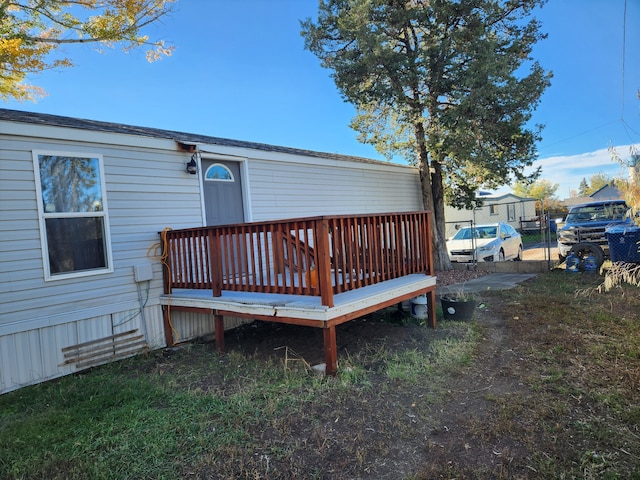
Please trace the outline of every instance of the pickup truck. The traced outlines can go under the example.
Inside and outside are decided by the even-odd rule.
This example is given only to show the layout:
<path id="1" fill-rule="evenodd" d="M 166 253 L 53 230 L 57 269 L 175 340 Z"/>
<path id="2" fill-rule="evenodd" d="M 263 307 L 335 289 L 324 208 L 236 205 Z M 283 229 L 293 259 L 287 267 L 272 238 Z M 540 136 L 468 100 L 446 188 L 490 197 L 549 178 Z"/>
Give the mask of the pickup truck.
<path id="1" fill-rule="evenodd" d="M 563 262 L 571 251 L 581 258 L 590 253 L 596 257 L 599 266 L 609 255 L 608 242 L 604 231 L 609 226 L 632 223 L 628 214 L 629 208 L 624 200 L 606 200 L 573 206 L 569 212 L 563 227 L 557 230 L 559 260 Z"/>

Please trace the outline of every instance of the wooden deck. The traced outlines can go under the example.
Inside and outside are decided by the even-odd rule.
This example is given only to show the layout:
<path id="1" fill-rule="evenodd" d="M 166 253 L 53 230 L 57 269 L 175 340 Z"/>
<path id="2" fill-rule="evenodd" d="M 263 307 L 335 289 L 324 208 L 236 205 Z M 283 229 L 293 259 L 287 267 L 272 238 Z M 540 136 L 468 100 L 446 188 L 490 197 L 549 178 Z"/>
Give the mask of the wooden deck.
<path id="1" fill-rule="evenodd" d="M 432 263 L 430 215 L 427 211 L 370 215 L 322 217 L 210 227 L 162 232 L 165 294 L 161 297 L 165 318 L 165 335 L 168 346 L 174 344 L 170 323 L 170 310 L 196 311 L 212 315 L 218 350 L 224 351 L 224 315 L 323 328 L 326 373 L 332 375 L 337 371 L 336 325 L 422 294 L 427 294 L 429 325 L 435 329 L 435 280 Z"/>

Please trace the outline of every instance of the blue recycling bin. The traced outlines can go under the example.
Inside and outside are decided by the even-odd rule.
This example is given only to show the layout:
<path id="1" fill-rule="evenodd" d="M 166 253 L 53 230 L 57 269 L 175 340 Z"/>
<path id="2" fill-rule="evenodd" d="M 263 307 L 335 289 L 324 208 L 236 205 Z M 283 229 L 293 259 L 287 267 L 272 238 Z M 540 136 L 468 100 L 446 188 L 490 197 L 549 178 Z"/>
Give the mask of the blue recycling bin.
<path id="1" fill-rule="evenodd" d="M 626 225 L 617 225 L 609 227 L 604 231 L 608 242 L 611 261 L 614 262 L 640 263 L 640 227 L 631 224 Z"/>

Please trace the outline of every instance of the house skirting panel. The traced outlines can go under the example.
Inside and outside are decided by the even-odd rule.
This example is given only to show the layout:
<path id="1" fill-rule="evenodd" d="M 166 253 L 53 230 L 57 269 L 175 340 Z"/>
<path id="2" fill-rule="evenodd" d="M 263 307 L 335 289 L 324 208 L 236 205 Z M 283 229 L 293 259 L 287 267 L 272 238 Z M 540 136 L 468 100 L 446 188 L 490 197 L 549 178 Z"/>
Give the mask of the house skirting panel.
<path id="1" fill-rule="evenodd" d="M 39 383 L 83 370 L 72 363 L 66 363 L 63 350 L 75 345 L 94 342 L 129 331 L 135 331 L 145 339 L 149 350 L 165 347 L 165 342 L 162 309 L 158 304 L 140 309 L 126 310 L 110 314 L 77 319 L 70 321 L 0 336 L 0 393 L 5 393 L 25 386 Z M 103 363 L 112 361 L 108 358 Z"/>
<path id="2" fill-rule="evenodd" d="M 212 315 L 198 312 L 172 310 L 170 314 L 171 328 L 173 336 L 173 342 L 176 344 L 191 341 L 198 338 L 204 337 L 208 337 L 214 334 L 214 323 Z M 254 322 L 253 320 L 239 317 L 224 316 L 224 329 L 227 330 L 237 327 L 241 325 Z"/>

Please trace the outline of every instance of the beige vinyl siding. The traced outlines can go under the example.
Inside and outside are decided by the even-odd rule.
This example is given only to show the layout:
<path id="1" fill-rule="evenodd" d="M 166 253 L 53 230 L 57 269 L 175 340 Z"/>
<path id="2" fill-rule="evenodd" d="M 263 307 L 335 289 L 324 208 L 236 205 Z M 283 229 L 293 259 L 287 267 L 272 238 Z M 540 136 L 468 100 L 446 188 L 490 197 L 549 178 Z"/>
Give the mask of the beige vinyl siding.
<path id="1" fill-rule="evenodd" d="M 271 162 L 260 160 L 250 160 L 249 164 L 253 220 L 335 214 L 373 213 L 421 210 L 421 197 L 418 173 L 416 169 L 403 166 L 370 164 L 354 162 L 335 162 L 330 166 L 305 163 L 281 162 Z"/>
<path id="2" fill-rule="evenodd" d="M 4 324 L 59 314 L 72 308 L 77 311 L 111 303 L 120 304 L 137 303 L 137 294 L 133 280 L 133 265 L 146 262 L 154 262 L 153 299 L 161 290 L 161 269 L 158 261 L 147 256 L 148 250 L 159 241 L 158 232 L 167 227 L 178 228 L 201 225 L 200 199 L 196 178 L 184 172 L 182 158 L 174 152 L 113 147 L 100 144 L 78 144 L 72 141 L 45 141 L 34 138 L 25 138 L 22 142 L 11 140 L 11 151 L 2 149 L 2 171 L 14 173 L 2 177 L 0 190 L 7 201 L 2 203 L 0 250 L 4 252 L 3 269 L 6 273 L 0 280 L 0 333 Z M 42 253 L 39 240 L 40 236 L 36 207 L 33 164 L 29 165 L 32 150 L 89 153 L 102 154 L 104 161 L 104 169 L 112 246 L 114 273 L 98 274 L 87 277 L 44 282 Z M 105 305 L 105 311 L 110 313 L 110 307 Z"/>
<path id="3" fill-rule="evenodd" d="M 191 155 L 178 152 L 174 139 L 161 139 L 32 124 L 14 124 L 0 120 L 0 295 L 0 393 L 73 372 L 76 367 L 63 364 L 61 348 L 131 329 L 146 332 L 151 348 L 164 346 L 164 328 L 159 296 L 162 292 L 161 262 L 155 257 L 161 229 L 201 226 L 203 217 L 199 176 L 185 173 L 185 164 Z M 247 217 L 254 220 L 336 214 L 421 210 L 421 197 L 417 170 L 412 167 L 363 161 L 351 161 L 225 146 L 207 145 L 208 156 L 225 155 L 245 162 L 247 177 L 243 179 L 250 191 L 245 192 Z M 32 150 L 102 155 L 103 160 L 113 265 L 113 272 L 75 278 L 55 279 L 45 283 Z M 176 311 L 175 324 L 182 340 L 213 333 L 213 322 L 210 316 Z M 133 266 L 152 263 L 153 281 L 139 284 L 146 303 L 142 308 L 134 279 Z M 232 328 L 246 320 L 225 317 L 225 328 Z"/>
<path id="4" fill-rule="evenodd" d="M 141 308 L 133 275 L 133 265 L 153 263 L 153 281 L 141 283 L 144 298 L 148 297 L 144 312 L 149 344 L 155 347 L 164 345 L 163 320 L 158 298 L 162 292 L 161 267 L 159 260 L 150 257 L 149 249 L 159 242 L 159 232 L 166 227 L 178 228 L 200 225 L 202 216 L 197 178 L 184 172 L 184 156 L 162 148 L 118 147 L 104 143 L 85 143 L 63 138 L 46 139 L 35 136 L 13 137 L 0 135 L 0 253 L 2 257 L 0 276 L 0 393 L 75 371 L 74 366 L 63 366 L 62 348 L 129 329 L 143 330 Z M 114 272 L 44 282 L 44 275 L 32 155 L 33 150 L 48 152 L 89 153 L 103 155 L 103 160 Z M 59 129 L 52 132 L 60 136 L 74 132 Z M 45 134 L 53 131 L 48 128 L 44 128 Z"/>
<path id="5" fill-rule="evenodd" d="M 507 193 L 504 197 L 489 197 L 484 199 L 485 205 L 474 210 L 458 209 L 446 205 L 445 212 L 445 217 L 447 224 L 447 236 L 449 237 L 456 233 L 453 223 L 475 221 L 476 224 L 485 224 L 501 222 L 507 223 L 516 229 L 520 229 L 520 217 L 535 217 L 535 200 L 531 199 L 521 198 Z M 513 205 L 515 212 L 515 218 L 509 222 L 508 217 L 508 205 Z M 495 210 L 495 214 L 491 214 L 491 205 Z"/>

